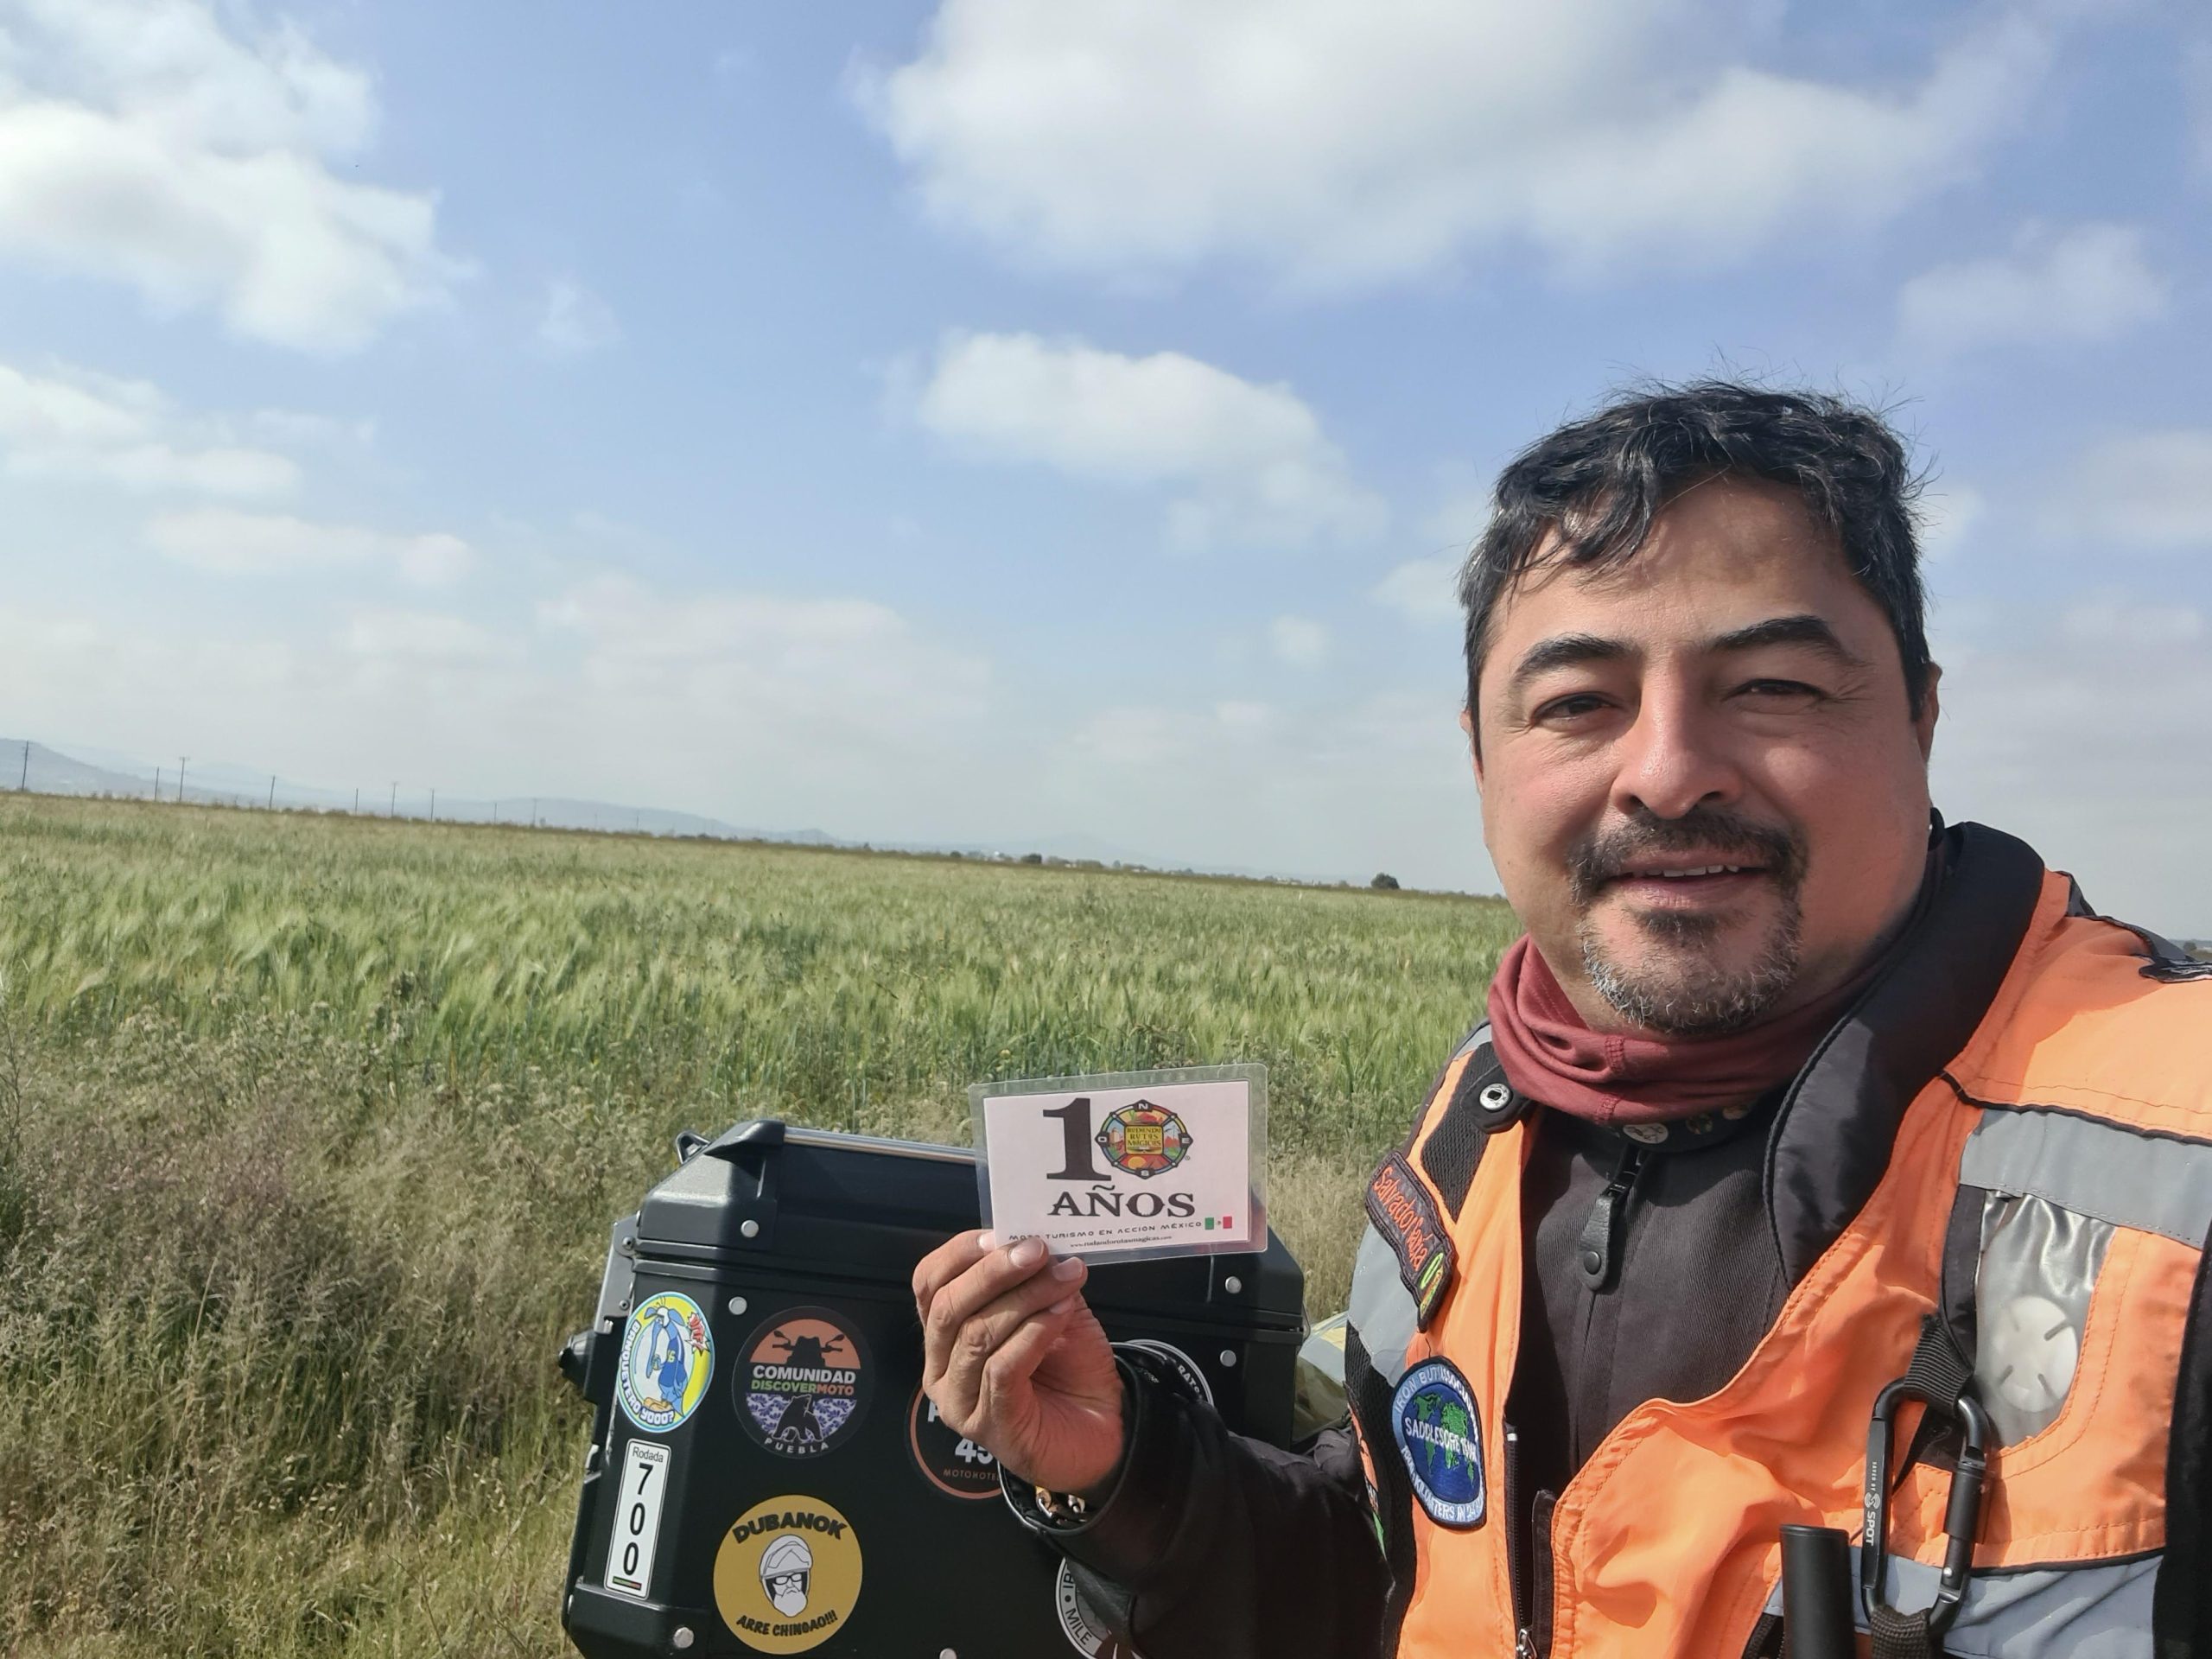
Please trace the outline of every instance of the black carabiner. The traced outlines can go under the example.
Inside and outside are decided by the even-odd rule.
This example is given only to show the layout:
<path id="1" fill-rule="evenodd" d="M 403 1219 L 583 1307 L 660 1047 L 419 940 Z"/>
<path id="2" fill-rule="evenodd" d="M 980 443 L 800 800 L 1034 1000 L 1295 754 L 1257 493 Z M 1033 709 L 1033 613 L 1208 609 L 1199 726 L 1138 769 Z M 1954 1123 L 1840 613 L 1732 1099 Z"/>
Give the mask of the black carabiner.
<path id="1" fill-rule="evenodd" d="M 1958 1421 L 1963 1442 L 1950 1483 L 1944 1527 L 1948 1542 L 1935 1599 L 1924 1616 L 1930 1636 L 1941 1636 L 1955 1617 L 1969 1580 L 1987 1471 L 1986 1451 L 1993 1427 L 1985 1408 L 1968 1393 L 1945 1399 L 1932 1395 L 1910 1376 L 1888 1384 L 1877 1398 L 1869 1426 L 1864 1494 L 1864 1529 L 1860 1547 L 1860 1586 L 1863 1607 L 1871 1624 L 1878 1609 L 1895 1612 L 1886 1603 L 1886 1536 L 1893 1421 L 1898 1402 L 1910 1398 Z"/>

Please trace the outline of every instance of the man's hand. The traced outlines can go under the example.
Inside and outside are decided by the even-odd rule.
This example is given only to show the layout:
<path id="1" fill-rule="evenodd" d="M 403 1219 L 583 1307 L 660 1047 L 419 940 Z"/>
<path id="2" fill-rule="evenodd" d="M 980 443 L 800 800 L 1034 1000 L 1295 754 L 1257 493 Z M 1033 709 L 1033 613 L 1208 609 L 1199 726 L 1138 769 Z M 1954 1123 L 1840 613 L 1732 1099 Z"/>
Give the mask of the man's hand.
<path id="1" fill-rule="evenodd" d="M 1079 1293 L 1088 1272 L 1078 1257 L 1052 1262 L 1043 1241 L 1030 1237 L 1001 1248 L 987 1231 L 958 1235 L 920 1262 L 912 1285 L 925 1338 L 924 1387 L 945 1422 L 1028 1481 L 1058 1491 L 1089 1492 L 1105 1483 L 1122 1455 L 1122 1385 L 1108 1339 Z"/>

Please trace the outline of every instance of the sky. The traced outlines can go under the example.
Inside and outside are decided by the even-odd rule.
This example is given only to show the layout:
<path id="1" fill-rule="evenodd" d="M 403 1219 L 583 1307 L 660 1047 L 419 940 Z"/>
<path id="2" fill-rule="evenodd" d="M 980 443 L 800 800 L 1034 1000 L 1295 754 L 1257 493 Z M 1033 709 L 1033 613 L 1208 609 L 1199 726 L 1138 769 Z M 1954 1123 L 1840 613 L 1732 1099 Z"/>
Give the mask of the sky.
<path id="1" fill-rule="evenodd" d="M 1081 836 L 1152 861 L 1493 891 L 1463 738 L 1452 576 L 1499 466 L 1534 437 L 1636 380 L 1727 373 L 1841 391 L 1890 408 L 1929 474 L 1923 537 L 1944 702 L 1933 772 L 1939 807 L 2024 835 L 2108 911 L 2180 936 L 2212 936 L 2212 16 L 2183 2 L 1833 6 L 1753 0 L 970 0 L 836 5 L 0 0 L 0 730 L 111 754 L 238 761 L 322 787 L 607 798 L 886 843 Z"/>

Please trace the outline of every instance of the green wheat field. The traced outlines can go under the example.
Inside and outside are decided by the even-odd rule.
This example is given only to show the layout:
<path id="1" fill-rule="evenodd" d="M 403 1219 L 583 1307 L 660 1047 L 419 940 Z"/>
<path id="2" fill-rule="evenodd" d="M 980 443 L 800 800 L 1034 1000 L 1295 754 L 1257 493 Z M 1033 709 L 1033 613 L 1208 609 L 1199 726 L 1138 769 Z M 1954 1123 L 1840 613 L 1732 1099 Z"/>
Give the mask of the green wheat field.
<path id="1" fill-rule="evenodd" d="M 588 1318 L 607 1225 L 672 1163 L 671 1136 L 758 1116 L 965 1144 L 965 1085 L 979 1079 L 1236 1060 L 1269 1066 L 1274 1219 L 1306 1268 L 1313 1310 L 1342 1304 L 1365 1171 L 1402 1129 L 1427 1079 L 1473 1018 L 1513 922 L 1498 901 L 827 851 L 14 796 L 0 798 L 0 1651 L 38 1658 L 563 1654 L 556 1610 L 588 1420 L 551 1363 L 558 1341 Z"/>

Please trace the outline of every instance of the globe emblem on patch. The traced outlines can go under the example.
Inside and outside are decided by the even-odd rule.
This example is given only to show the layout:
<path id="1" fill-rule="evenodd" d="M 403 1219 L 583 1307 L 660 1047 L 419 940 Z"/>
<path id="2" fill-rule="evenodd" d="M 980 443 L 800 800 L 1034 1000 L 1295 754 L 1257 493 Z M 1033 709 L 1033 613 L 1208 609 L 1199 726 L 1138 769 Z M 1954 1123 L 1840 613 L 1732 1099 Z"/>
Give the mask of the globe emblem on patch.
<path id="1" fill-rule="evenodd" d="M 1192 1135 L 1179 1114 L 1141 1100 L 1109 1114 L 1095 1138 L 1108 1160 L 1115 1168 L 1146 1179 L 1173 1169 L 1184 1160 L 1192 1145 Z"/>

